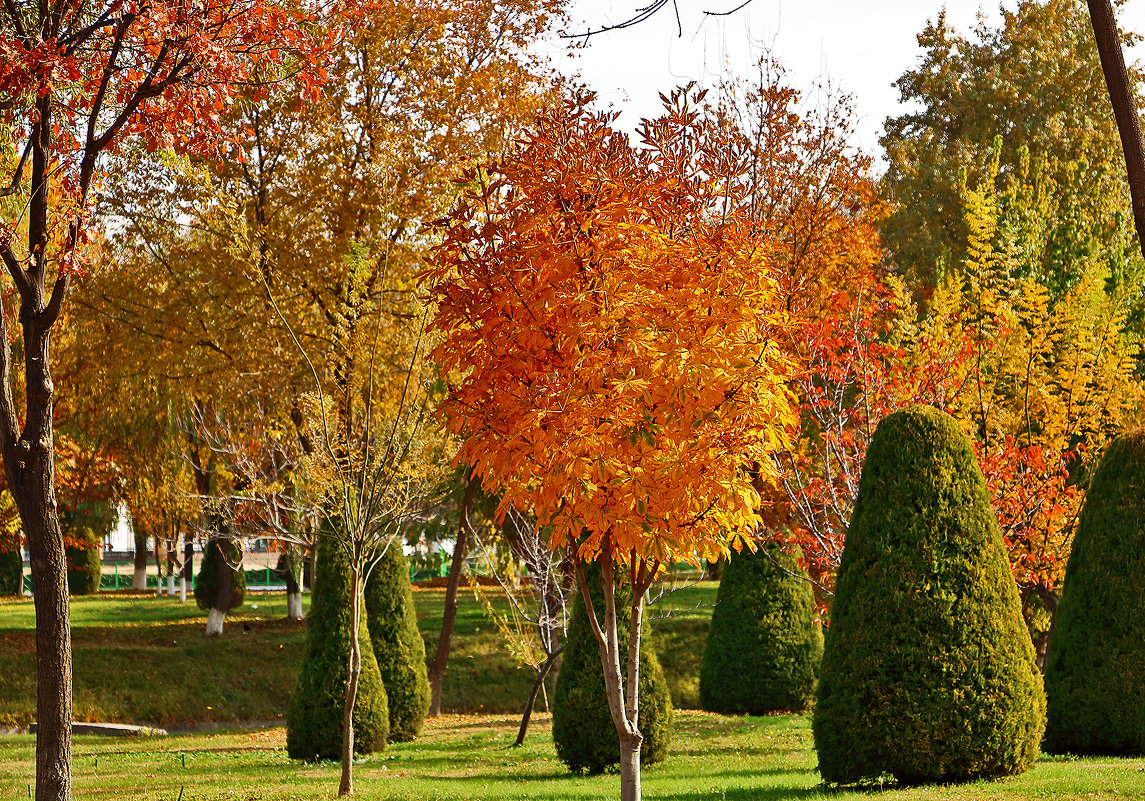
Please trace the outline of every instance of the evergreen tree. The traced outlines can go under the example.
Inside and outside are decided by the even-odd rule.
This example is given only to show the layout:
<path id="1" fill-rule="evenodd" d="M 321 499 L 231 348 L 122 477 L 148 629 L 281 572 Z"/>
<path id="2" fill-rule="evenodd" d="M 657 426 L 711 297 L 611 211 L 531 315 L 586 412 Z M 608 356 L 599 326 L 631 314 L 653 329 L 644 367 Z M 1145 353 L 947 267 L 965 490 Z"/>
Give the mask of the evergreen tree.
<path id="1" fill-rule="evenodd" d="M 242 555 L 239 547 L 230 537 L 212 536 L 205 545 L 199 572 L 195 580 L 193 592 L 198 607 L 209 612 L 206 636 L 221 636 L 226 613 L 242 605 L 245 599 L 246 581 L 246 571 L 237 568 Z"/>
<path id="2" fill-rule="evenodd" d="M 578 592 L 574 601 L 552 705 L 553 735 L 558 756 L 574 771 L 600 772 L 620 762 L 620 750 L 605 691 L 603 671 L 598 645 L 590 625 L 582 595 Z M 671 699 L 664 673 L 652 646 L 650 625 L 645 614 L 641 636 L 639 698 L 639 728 L 644 737 L 641 749 L 641 764 L 661 762 L 666 758 L 671 735 L 672 715 Z M 622 579 L 616 591 L 617 625 L 622 674 L 626 673 L 624 662 L 628 650 L 632 595 L 630 586 Z M 598 619 L 603 617 L 603 592 L 599 564 L 585 565 L 586 577 Z"/>
<path id="3" fill-rule="evenodd" d="M 1045 719 L 1045 698 L 1017 593 L 983 479 L 967 437 L 952 418 L 930 407 L 914 406 L 884 417 L 869 446 L 842 558 L 825 644 L 813 728 L 820 772 L 827 783 L 851 783 L 889 773 L 903 783 L 951 781 L 1016 774 L 1029 768 L 1036 759 Z"/>
<path id="4" fill-rule="evenodd" d="M 370 639 L 388 699 L 390 741 L 410 741 L 420 735 L 429 706 L 430 697 L 424 642 L 418 628 L 409 573 L 409 565 L 399 543 L 393 543 L 375 566 L 365 589 L 365 610 Z"/>
<path id="5" fill-rule="evenodd" d="M 778 543 L 761 544 L 755 553 L 732 554 L 723 572 L 700 671 L 699 690 L 702 709 L 715 712 L 760 715 L 776 711 L 800 711 L 806 709 L 813 696 L 823 645 L 822 629 L 814 622 L 814 597 L 809 580 L 801 576 L 797 555 L 785 552 Z"/>
<path id="6" fill-rule="evenodd" d="M 1138 428 L 1114 440 L 1108 447 L 1094 475 L 1079 520 L 1048 655 L 1045 679 L 1048 705 L 1045 750 L 1054 753 L 1145 755 L 1145 671 L 1145 620 L 1139 612 L 1145 593 L 1145 429 Z"/>
<path id="7" fill-rule="evenodd" d="M 23 593 L 22 554 L 17 540 L 17 544 L 4 543 L 6 550 L 0 550 L 0 595 L 19 595 Z"/>
<path id="8" fill-rule="evenodd" d="M 69 593 L 73 595 L 85 595 L 97 592 L 100 586 L 102 569 L 100 549 L 100 543 L 90 526 L 80 526 L 65 538 L 65 551 L 67 562 L 67 576 Z"/>
<path id="9" fill-rule="evenodd" d="M 327 534 L 319 538 L 315 584 L 307 625 L 306 651 L 287 716 L 287 751 L 290 758 L 304 760 L 339 759 L 341 755 L 345 690 L 349 673 L 348 656 L 350 652 L 350 580 L 349 561 L 334 537 Z M 361 671 L 353 717 L 355 753 L 365 754 L 384 749 L 389 733 L 389 716 L 386 692 L 370 640 L 364 614 L 360 625 Z"/>

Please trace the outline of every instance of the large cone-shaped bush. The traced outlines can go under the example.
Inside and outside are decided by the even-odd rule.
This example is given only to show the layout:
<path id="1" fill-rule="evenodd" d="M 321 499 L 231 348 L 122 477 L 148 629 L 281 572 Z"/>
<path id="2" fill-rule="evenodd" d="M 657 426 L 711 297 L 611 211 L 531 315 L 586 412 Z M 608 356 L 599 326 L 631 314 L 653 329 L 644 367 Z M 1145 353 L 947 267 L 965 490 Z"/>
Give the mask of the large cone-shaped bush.
<path id="1" fill-rule="evenodd" d="M 850 783 L 890 774 L 903 783 L 954 781 L 1019 773 L 1034 764 L 1044 726 L 1045 700 L 1033 648 L 1021 615 L 1019 599 L 984 482 L 969 441 L 952 418 L 929 407 L 914 406 L 886 417 L 880 424 L 868 450 L 837 579 L 820 676 L 813 727 L 820 772 L 827 783 Z"/>
<path id="2" fill-rule="evenodd" d="M 724 568 L 701 666 L 699 684 L 701 707 L 707 711 L 759 715 L 776 711 L 802 711 L 814 697 L 815 683 L 823 648 L 822 629 L 814 622 L 814 597 L 811 585 L 798 566 L 797 554 L 785 553 L 777 543 L 762 544 L 757 552 L 733 555 Z"/>
<path id="3" fill-rule="evenodd" d="M 317 575 L 307 622 L 306 650 L 295 691 L 288 710 L 287 727 L 287 752 L 291 758 L 304 760 L 337 759 L 341 757 L 344 698 L 348 677 L 348 658 L 350 651 L 350 571 L 347 556 L 329 533 L 330 525 L 324 522 L 324 533 L 317 546 Z M 355 753 L 364 754 L 384 749 L 389 733 L 387 698 L 363 613 L 359 630 L 361 670 L 353 716 Z"/>
<path id="4" fill-rule="evenodd" d="M 553 700 L 553 735 L 558 757 L 574 771 L 600 772 L 620 762 L 619 738 L 609 712 L 598 645 L 589 623 L 583 598 L 578 591 L 575 598 Z M 650 625 L 645 614 L 641 631 L 639 694 L 639 728 L 644 736 L 641 752 L 641 764 L 651 764 L 666 759 L 670 739 L 672 710 L 670 694 L 664 673 L 652 646 Z M 615 591 L 621 671 L 625 674 L 631 621 L 631 586 L 623 580 Z M 594 564 L 585 567 L 586 577 L 598 619 L 603 626 L 604 602 L 600 567 Z"/>
<path id="5" fill-rule="evenodd" d="M 411 741 L 421 732 L 430 701 L 430 690 L 427 675 L 424 642 L 419 631 L 410 580 L 408 561 L 402 552 L 400 543 L 394 543 L 375 567 L 366 587 L 365 604 L 369 633 L 387 695 L 391 741 Z"/>
<path id="6" fill-rule="evenodd" d="M 1136 429 L 1111 442 L 1094 474 L 1078 524 L 1048 654 L 1045 678 L 1049 709 L 1044 749 L 1053 753 L 1106 754 L 1145 754 L 1145 614 L 1141 613 L 1145 597 L 1145 429 Z"/>

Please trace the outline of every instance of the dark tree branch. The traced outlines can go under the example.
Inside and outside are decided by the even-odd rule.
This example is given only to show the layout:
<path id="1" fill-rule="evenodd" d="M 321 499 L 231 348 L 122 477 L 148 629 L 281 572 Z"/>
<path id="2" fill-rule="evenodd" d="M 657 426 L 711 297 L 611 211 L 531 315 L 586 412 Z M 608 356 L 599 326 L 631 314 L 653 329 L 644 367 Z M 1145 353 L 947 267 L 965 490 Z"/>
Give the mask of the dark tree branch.
<path id="1" fill-rule="evenodd" d="M 32 149 L 32 141 L 30 138 L 24 149 L 19 162 L 14 172 L 12 181 L 8 186 L 0 190 L 0 198 L 14 194 L 18 191 L 22 179 L 22 175 L 28 158 Z"/>
<path id="2" fill-rule="evenodd" d="M 1131 196 L 1133 214 L 1140 247 L 1145 256 L 1145 141 L 1142 137 L 1141 123 L 1125 63 L 1115 16 L 1110 0 L 1088 0 L 1089 12 L 1102 67 L 1122 144 Z"/>

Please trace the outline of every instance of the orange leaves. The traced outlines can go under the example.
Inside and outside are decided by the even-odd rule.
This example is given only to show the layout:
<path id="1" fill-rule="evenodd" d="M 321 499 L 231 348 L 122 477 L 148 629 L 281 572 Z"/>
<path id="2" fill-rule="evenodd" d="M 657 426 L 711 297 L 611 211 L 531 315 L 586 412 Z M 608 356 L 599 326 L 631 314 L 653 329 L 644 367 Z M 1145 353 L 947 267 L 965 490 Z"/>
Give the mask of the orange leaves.
<path id="1" fill-rule="evenodd" d="M 433 272 L 439 309 L 436 325 L 445 338 L 434 356 L 457 378 L 445 406 L 452 428 L 465 438 L 459 459 L 471 465 L 512 504 L 535 510 L 541 524 L 552 526 L 551 547 L 576 544 L 585 558 L 607 549 L 619 558 L 676 559 L 724 549 L 728 534 L 753 528 L 758 499 L 744 466 L 765 460 L 791 419 L 785 385 L 788 363 L 775 345 L 781 326 L 763 240 L 741 215 L 712 213 L 730 197 L 716 194 L 717 181 L 699 180 L 698 162 L 713 131 L 683 92 L 672 95 L 670 113 L 641 130 L 645 145 L 638 149 L 610 127 L 611 116 L 588 111 L 589 97 L 579 97 L 539 117 L 536 133 L 471 189 L 444 226 L 445 237 Z"/>

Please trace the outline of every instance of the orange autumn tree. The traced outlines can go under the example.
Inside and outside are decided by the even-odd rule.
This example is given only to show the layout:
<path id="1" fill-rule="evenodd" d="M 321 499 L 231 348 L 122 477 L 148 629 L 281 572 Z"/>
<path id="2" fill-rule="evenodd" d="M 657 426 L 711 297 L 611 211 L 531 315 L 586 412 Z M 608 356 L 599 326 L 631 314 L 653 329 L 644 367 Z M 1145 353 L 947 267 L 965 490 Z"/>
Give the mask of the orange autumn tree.
<path id="1" fill-rule="evenodd" d="M 768 465 L 792 419 L 786 387 L 788 364 L 778 345 L 782 319 L 767 258 L 768 243 L 743 214 L 739 183 L 719 165 L 735 163 L 719 151 L 719 131 L 697 110 L 703 96 L 682 89 L 666 99 L 664 116 L 641 124 L 639 148 L 611 127 L 615 115 L 593 112 L 586 92 L 539 116 L 534 133 L 506 157 L 467 176 L 467 193 L 444 224 L 444 239 L 431 272 L 438 306 L 435 327 L 444 336 L 434 355 L 452 381 L 443 407 L 451 429 L 464 440 L 457 461 L 471 465 L 487 489 L 502 494 L 500 509 L 531 509 L 549 533 L 548 548 L 575 553 L 576 573 L 602 657 L 609 710 L 620 740 L 623 800 L 640 798 L 638 679 L 643 593 L 666 563 L 718 556 L 750 539 L 760 498 L 752 482 L 770 478 Z M 628 654 L 619 654 L 614 589 L 617 571 L 626 571 L 634 590 Z M 585 582 L 583 563 L 601 564 L 605 593 L 604 610 L 594 610 Z"/>

